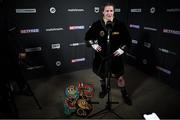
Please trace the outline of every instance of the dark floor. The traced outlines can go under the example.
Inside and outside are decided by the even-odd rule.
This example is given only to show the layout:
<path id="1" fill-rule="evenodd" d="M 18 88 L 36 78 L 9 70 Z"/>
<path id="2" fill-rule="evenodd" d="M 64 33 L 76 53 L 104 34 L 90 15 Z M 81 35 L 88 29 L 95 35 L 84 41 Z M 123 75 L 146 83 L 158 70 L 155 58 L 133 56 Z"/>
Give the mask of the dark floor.
<path id="1" fill-rule="evenodd" d="M 165 84 L 162 80 L 158 80 L 129 65 L 126 65 L 126 72 L 125 77 L 127 81 L 127 87 L 133 101 L 133 105 L 129 106 L 123 102 L 120 91 L 117 87 L 115 81 L 111 81 L 112 88 L 111 93 L 112 101 L 118 101 L 120 104 L 112 104 L 112 110 L 116 113 L 122 118 L 129 119 L 144 119 L 142 114 L 149 114 L 153 112 L 157 114 L 159 118 L 164 119 L 180 119 L 180 92 Z M 42 108 L 41 111 L 38 107 L 33 97 L 32 96 L 16 95 L 15 98 L 16 105 L 18 110 L 18 114 L 19 118 L 50 118 L 48 119 L 57 118 L 61 119 L 68 118 L 82 118 L 75 115 L 68 117 L 64 116 L 64 91 L 67 84 L 76 84 L 80 81 L 91 82 L 95 85 L 95 97 L 91 100 L 99 102 L 99 104 L 93 104 L 93 111 L 90 113 L 92 114 L 106 107 L 107 96 L 103 99 L 98 98 L 98 95 L 100 88 L 99 78 L 90 70 L 92 69 L 87 69 L 85 70 L 77 71 L 75 72 L 58 75 L 52 77 L 40 79 L 34 79 L 29 81 L 29 83 Z M 97 115 L 91 118 L 117 118 L 115 115 L 108 111 L 106 113 Z"/>

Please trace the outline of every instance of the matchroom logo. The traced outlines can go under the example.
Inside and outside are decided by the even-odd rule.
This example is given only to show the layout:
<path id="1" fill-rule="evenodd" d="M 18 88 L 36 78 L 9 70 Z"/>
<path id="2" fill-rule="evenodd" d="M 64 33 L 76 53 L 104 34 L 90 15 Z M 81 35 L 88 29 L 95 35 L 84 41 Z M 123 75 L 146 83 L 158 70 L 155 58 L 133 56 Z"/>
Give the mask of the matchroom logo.
<path id="1" fill-rule="evenodd" d="M 156 28 L 148 27 L 144 27 L 145 30 L 156 31 L 158 30 Z"/>
<path id="2" fill-rule="evenodd" d="M 167 69 L 160 66 L 156 66 L 156 70 L 157 68 L 158 70 L 163 72 L 169 75 L 171 74 L 171 71 Z"/>
<path id="3" fill-rule="evenodd" d="M 26 68 L 27 70 L 31 70 L 40 69 L 46 67 L 43 65 L 40 65 L 36 66 L 31 66 Z"/>
<path id="4" fill-rule="evenodd" d="M 27 48 L 25 48 L 25 52 L 38 52 L 42 51 L 42 47 L 38 46 L 40 47 Z"/>
<path id="5" fill-rule="evenodd" d="M 85 10 L 81 8 L 70 8 L 66 11 L 71 12 L 84 12 Z"/>
<path id="6" fill-rule="evenodd" d="M 158 48 L 158 50 L 164 53 L 173 55 L 177 55 L 177 53 L 171 51 L 164 48 Z"/>
<path id="7" fill-rule="evenodd" d="M 36 9 L 34 8 L 30 8 L 32 9 L 16 9 L 16 13 L 36 13 Z"/>
<path id="8" fill-rule="evenodd" d="M 57 31 L 61 31 L 65 29 L 62 28 L 48 28 L 47 27 L 46 32 Z"/>
<path id="9" fill-rule="evenodd" d="M 166 9 L 166 12 L 180 12 L 180 8 L 168 8 L 170 9 Z"/>

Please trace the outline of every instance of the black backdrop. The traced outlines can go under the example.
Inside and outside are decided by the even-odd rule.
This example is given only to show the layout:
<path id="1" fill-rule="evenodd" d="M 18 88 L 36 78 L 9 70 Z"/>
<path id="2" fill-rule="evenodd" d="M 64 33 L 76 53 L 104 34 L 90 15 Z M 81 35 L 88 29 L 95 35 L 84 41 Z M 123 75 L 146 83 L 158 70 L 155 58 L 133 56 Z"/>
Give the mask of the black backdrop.
<path id="1" fill-rule="evenodd" d="M 101 16 L 101 6 L 106 0 L 76 0 L 78 1 L 67 0 L 63 1 L 59 0 L 35 0 L 37 1 L 29 0 L 24 1 L 22 0 L 5 0 L 5 10 L 8 21 L 8 29 L 16 32 L 15 38 L 18 42 L 20 47 L 27 53 L 27 59 L 26 76 L 31 77 L 41 73 L 56 74 L 73 71 L 92 67 L 91 66 L 93 55 L 91 50 L 85 46 L 84 39 L 85 32 L 87 31 L 91 24 Z M 180 60 L 179 54 L 180 32 L 179 25 L 180 27 L 180 7 L 176 0 L 166 0 L 168 1 L 158 0 L 145 1 L 143 0 L 131 0 L 127 1 L 121 0 L 113 0 L 116 6 L 116 16 L 125 22 L 129 30 L 132 37 L 132 43 L 127 55 L 127 63 L 135 65 L 148 73 L 157 74 L 162 79 L 174 84 L 179 83 L 179 70 L 180 66 L 178 61 Z"/>
<path id="2" fill-rule="evenodd" d="M 160 38 L 159 37 L 159 30 L 160 26 L 159 21 L 160 12 L 159 11 L 159 7 L 160 1 L 153 0 L 145 2 L 142 0 L 137 0 L 133 1 L 129 1 L 128 18 L 128 22 L 129 28 L 132 38 L 132 44 L 130 49 L 128 52 L 128 56 L 130 57 L 130 61 L 132 59 L 134 60 L 129 63 L 134 62 L 140 68 L 141 68 L 149 73 L 154 73 L 157 62 L 156 56 L 157 52 L 156 49 L 158 44 L 157 43 Z"/>
<path id="3" fill-rule="evenodd" d="M 25 62 L 26 63 L 25 76 L 29 76 L 27 78 L 35 77 L 41 74 L 44 75 L 51 74 L 49 75 L 73 71 L 87 68 L 91 67 L 93 55 L 92 50 L 86 47 L 84 40 L 84 36 L 86 32 L 94 21 L 101 17 L 101 7 L 105 0 L 92 0 L 94 1 L 86 0 L 80 0 L 76 1 L 68 0 L 64 1 L 46 0 L 36 0 L 38 1 L 28 0 L 25 1 L 21 0 L 15 0 L 13 1 L 7 0 L 4 1 L 5 8 L 5 12 L 8 23 L 8 29 L 14 34 L 14 40 L 18 41 L 19 47 L 27 53 L 27 58 Z M 112 1 L 116 4 L 116 15 L 121 16 L 120 19 L 122 20 L 126 19 L 127 13 L 126 15 L 127 4 L 123 1 L 116 0 Z"/>
<path id="4" fill-rule="evenodd" d="M 180 86 L 179 79 L 179 70 L 180 66 L 178 60 L 179 62 L 180 40 L 180 23 L 178 19 L 180 19 L 180 6 L 177 2 L 177 0 L 169 0 L 165 1 L 159 0 L 153 0 L 144 2 L 143 0 L 130 0 L 128 6 L 129 7 L 128 12 L 128 22 L 129 28 L 132 38 L 132 44 L 130 49 L 127 54 L 129 62 L 135 64 L 139 68 L 149 73 L 156 75 L 161 79 L 166 82 L 172 85 L 176 85 Z"/>

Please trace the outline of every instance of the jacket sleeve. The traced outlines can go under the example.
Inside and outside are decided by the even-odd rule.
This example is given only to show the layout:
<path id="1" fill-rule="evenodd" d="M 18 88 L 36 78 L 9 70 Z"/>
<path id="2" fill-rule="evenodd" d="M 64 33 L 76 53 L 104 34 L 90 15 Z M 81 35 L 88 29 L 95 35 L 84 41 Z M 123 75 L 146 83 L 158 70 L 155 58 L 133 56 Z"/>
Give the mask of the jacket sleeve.
<path id="1" fill-rule="evenodd" d="M 96 37 L 95 30 L 96 32 L 96 26 L 94 22 L 92 25 L 86 33 L 85 35 L 85 39 L 86 45 L 87 47 L 91 47 L 91 45 L 95 43 Z"/>

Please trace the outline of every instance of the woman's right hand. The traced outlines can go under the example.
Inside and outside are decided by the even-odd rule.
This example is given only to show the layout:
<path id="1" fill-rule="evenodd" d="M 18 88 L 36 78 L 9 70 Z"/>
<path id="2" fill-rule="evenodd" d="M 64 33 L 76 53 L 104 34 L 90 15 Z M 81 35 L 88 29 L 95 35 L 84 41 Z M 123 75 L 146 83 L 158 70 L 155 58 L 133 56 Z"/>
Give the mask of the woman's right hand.
<path id="1" fill-rule="evenodd" d="M 98 52 L 99 52 L 103 49 L 100 48 L 102 47 L 97 44 L 92 44 L 94 45 L 91 45 L 94 50 Z"/>

